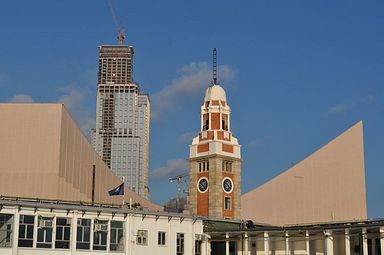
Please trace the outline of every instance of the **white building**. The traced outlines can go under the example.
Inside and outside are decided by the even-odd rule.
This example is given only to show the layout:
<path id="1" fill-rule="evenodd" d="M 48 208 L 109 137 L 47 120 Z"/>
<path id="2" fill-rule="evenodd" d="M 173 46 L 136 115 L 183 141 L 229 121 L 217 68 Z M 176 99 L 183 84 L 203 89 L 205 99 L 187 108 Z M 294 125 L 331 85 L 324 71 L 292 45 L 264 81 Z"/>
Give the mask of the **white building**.
<path id="1" fill-rule="evenodd" d="M 128 208 L 99 206 L 89 206 L 50 201 L 41 201 L 5 199 L 0 199 L 0 255 L 30 255 L 59 254 L 63 255 L 84 254 L 112 254 L 121 255 L 126 254 L 145 255 L 149 254 L 164 255 L 174 254 L 181 255 L 207 255 L 207 239 L 203 231 L 203 219 L 192 216 L 159 212 L 149 212 L 132 210 Z"/>
<path id="2" fill-rule="evenodd" d="M 255 224 L 249 221 L 216 219 L 181 214 L 132 210 L 126 207 L 101 205 L 94 206 L 79 203 L 49 200 L 18 199 L 7 197 L 0 197 L 0 255 L 45 255 L 108 254 L 125 255 L 132 254 L 137 255 L 146 254 L 203 255 L 291 255 L 295 254 L 308 255 L 376 255 L 384 254 L 384 219 L 374 220 L 320 223 L 278 226 Z"/>
<path id="3" fill-rule="evenodd" d="M 132 60 L 134 51 L 132 47 L 125 45 L 115 45 L 113 46 L 99 46 L 99 60 L 98 83 L 96 118 L 96 126 L 93 132 L 92 142 L 95 149 L 105 162 L 115 173 L 120 179 L 124 179 L 125 183 L 135 192 L 148 199 L 148 161 L 149 139 L 150 107 L 150 103 L 148 95 L 141 94 L 139 84 L 133 83 L 132 72 Z"/>

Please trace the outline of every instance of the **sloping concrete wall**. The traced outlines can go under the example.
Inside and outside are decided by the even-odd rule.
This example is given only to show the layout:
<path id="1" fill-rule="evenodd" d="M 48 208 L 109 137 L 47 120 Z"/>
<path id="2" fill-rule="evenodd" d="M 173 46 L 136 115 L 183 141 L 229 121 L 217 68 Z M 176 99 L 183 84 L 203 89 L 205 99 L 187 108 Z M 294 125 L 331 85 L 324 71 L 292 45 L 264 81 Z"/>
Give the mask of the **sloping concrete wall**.
<path id="1" fill-rule="evenodd" d="M 361 121 L 314 153 L 289 169 L 266 183 L 242 196 L 242 218 L 275 225 L 351 220 L 352 219 L 367 219 L 363 138 L 363 125 Z"/>
<path id="2" fill-rule="evenodd" d="M 0 194 L 5 195 L 22 197 L 41 198 L 43 194 L 49 199 L 58 197 L 57 188 L 58 183 L 59 145 L 60 131 L 61 105 L 25 104 L 0 104 Z"/>
<path id="3" fill-rule="evenodd" d="M 10 196 L 92 202 L 92 186 L 93 164 L 96 168 L 95 189 L 95 203 L 111 203 L 120 204 L 124 201 L 122 196 L 109 196 L 107 191 L 117 187 L 121 182 L 99 157 L 70 116 L 63 104 L 0 104 L 0 195 Z M 163 208 L 141 197 L 125 186 L 125 201 L 129 202 L 129 198 L 152 210 L 159 210 Z"/>

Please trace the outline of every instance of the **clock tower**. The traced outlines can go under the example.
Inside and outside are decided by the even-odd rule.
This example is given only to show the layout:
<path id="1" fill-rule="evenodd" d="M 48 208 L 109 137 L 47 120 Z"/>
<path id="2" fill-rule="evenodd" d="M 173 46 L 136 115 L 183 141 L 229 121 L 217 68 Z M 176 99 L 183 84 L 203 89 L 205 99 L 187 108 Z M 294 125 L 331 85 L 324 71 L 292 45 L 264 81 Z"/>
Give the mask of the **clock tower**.
<path id="1" fill-rule="evenodd" d="M 201 129 L 197 136 L 193 139 L 190 149 L 189 164 L 190 168 L 189 207 L 190 212 L 197 215 L 221 218 L 236 219 L 240 219 L 241 199 L 241 161 L 240 146 L 236 138 L 232 135 L 230 127 L 230 108 L 226 99 L 226 94 L 223 88 L 217 84 L 214 70 L 214 75 L 213 84 L 206 91 L 204 101 L 201 107 Z"/>

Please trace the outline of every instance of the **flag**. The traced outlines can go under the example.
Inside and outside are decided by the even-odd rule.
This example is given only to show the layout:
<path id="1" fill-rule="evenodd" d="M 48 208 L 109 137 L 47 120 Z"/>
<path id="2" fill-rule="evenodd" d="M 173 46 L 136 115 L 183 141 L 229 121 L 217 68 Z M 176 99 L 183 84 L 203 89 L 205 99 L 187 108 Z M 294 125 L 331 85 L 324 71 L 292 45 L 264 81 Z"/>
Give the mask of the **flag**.
<path id="1" fill-rule="evenodd" d="M 108 192 L 110 196 L 119 195 L 124 195 L 124 182 L 117 187 L 113 189 Z"/>

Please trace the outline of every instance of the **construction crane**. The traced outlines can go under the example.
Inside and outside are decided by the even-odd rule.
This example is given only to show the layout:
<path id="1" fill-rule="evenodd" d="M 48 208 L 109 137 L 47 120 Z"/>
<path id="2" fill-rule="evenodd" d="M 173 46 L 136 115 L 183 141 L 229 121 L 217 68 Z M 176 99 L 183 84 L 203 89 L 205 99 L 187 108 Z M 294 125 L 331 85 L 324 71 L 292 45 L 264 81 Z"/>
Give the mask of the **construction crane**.
<path id="1" fill-rule="evenodd" d="M 186 173 L 180 174 L 176 176 L 169 178 L 169 181 L 172 182 L 176 181 L 177 187 L 177 193 L 176 208 L 178 212 L 179 210 L 179 203 L 181 196 L 181 182 L 183 178 L 189 176 L 189 174 L 187 171 Z"/>
<path id="2" fill-rule="evenodd" d="M 117 17 L 115 11 L 113 7 L 112 0 L 107 0 L 111 11 L 112 17 L 118 32 L 118 44 L 122 46 L 125 39 L 125 35 L 123 26 L 122 26 Z"/>

